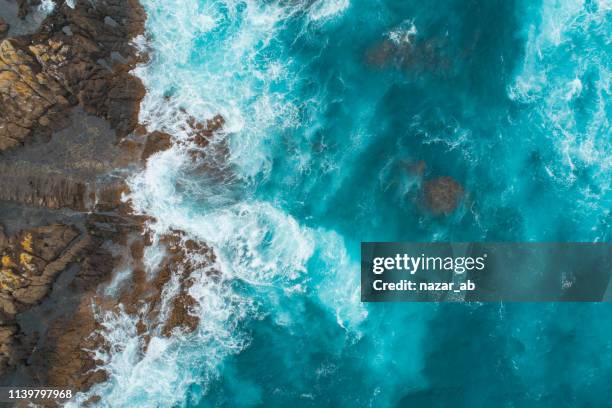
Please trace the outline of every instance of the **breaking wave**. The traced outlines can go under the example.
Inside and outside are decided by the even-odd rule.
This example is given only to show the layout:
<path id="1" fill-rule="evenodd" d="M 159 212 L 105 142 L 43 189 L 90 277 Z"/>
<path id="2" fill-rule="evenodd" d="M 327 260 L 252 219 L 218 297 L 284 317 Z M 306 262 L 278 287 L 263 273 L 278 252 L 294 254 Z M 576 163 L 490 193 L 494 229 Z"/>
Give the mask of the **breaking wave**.
<path id="1" fill-rule="evenodd" d="M 534 377 L 534 369 L 519 357 L 537 351 L 537 338 L 556 329 L 561 309 L 499 307 L 495 305 L 365 305 L 359 302 L 359 241 L 510 240 L 605 240 L 610 238 L 610 156 L 609 120 L 611 11 L 607 2 L 522 2 L 479 7 L 451 1 L 433 10 L 416 1 L 396 2 L 209 0 L 142 0 L 148 15 L 146 36 L 134 40 L 152 61 L 134 70 L 147 88 L 139 120 L 149 129 L 169 133 L 177 144 L 149 158 L 145 170 L 131 178 L 129 199 L 136 213 L 150 216 L 153 244 L 144 254 L 148 273 L 153 275 L 164 254 L 160 238 L 175 229 L 215 250 L 215 263 L 194 270 L 189 294 L 196 302 L 190 312 L 201 321 L 194 333 L 176 332 L 168 338 L 156 328 L 140 334 L 136 326 L 142 317 L 122 310 L 98 313 L 108 349 L 95 350 L 110 378 L 77 398 L 76 404 L 98 394 L 102 406 L 198 406 L 202 404 L 236 406 L 281 406 L 298 401 L 307 406 L 397 406 L 405 397 L 438 387 L 465 389 L 477 406 L 509 393 L 504 384 L 492 384 L 492 395 L 478 392 L 477 384 L 489 390 L 486 380 L 502 371 L 511 379 L 512 395 L 527 394 L 530 386 L 516 379 L 515 360 Z M 432 219 L 419 209 L 419 191 L 424 178 L 451 174 L 470 192 L 463 207 L 447 219 Z M 205 148 L 194 146 L 192 120 L 202 123 L 220 114 L 226 123 Z M 180 276 L 173 276 L 162 292 L 162 312 L 178 291 Z M 471 331 L 481 334 L 484 355 L 462 344 Z M 484 380 L 474 385 L 463 375 L 473 367 Z M 470 358 L 439 355 L 460 346 Z M 550 374 L 555 365 L 543 361 L 537 372 Z M 367 50 L 371 48 L 382 64 L 368 64 Z M 602 340 L 590 339 L 582 347 L 601 347 Z M 410 63 L 385 65 L 385 57 Z M 219 271 L 219 279 L 209 279 L 212 270 Z"/>

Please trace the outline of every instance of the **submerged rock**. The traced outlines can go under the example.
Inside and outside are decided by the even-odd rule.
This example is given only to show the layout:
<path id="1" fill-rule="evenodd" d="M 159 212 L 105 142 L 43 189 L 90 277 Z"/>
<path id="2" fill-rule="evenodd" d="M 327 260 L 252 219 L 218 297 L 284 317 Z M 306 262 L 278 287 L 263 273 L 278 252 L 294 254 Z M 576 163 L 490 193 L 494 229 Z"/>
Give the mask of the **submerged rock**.
<path id="1" fill-rule="evenodd" d="M 451 177 L 446 176 L 437 178 L 427 181 L 424 185 L 425 202 L 429 210 L 433 213 L 439 215 L 445 215 L 449 214 L 455 210 L 464 193 L 463 187 Z"/>
<path id="2" fill-rule="evenodd" d="M 0 39 L 1 39 L 5 36 L 9 29 L 10 28 L 8 23 L 4 21 L 5 20 L 0 17 Z"/>
<path id="3" fill-rule="evenodd" d="M 366 51 L 365 58 L 367 63 L 378 68 L 392 67 L 403 70 L 410 73 L 417 74 L 425 72 L 436 74 L 440 74 L 448 72 L 451 68 L 451 60 L 445 51 L 446 43 L 444 39 L 437 38 L 421 39 L 417 38 L 416 35 L 407 35 L 405 38 L 392 40 L 388 39 L 383 40 Z"/>

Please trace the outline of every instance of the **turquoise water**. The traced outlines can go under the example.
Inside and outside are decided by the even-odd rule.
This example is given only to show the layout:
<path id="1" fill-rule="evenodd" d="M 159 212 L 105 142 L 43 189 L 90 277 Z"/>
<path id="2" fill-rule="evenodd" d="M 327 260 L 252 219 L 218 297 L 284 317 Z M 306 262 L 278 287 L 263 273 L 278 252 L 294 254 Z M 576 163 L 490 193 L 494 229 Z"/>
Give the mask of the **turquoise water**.
<path id="1" fill-rule="evenodd" d="M 228 123 L 202 160 L 222 171 L 207 172 L 180 146 L 151 157 L 146 170 L 132 179 L 132 199 L 135 209 L 158 219 L 151 227 L 158 235 L 174 227 L 215 247 L 223 281 L 210 283 L 203 271 L 196 273 L 197 284 L 190 290 L 201 324 L 195 333 L 164 338 L 156 332 L 146 353 L 138 354 L 139 339 L 130 316 L 104 315 L 114 349 L 102 356 L 112 377 L 95 389 L 109 406 L 273 406 L 554 407 L 607 406 L 612 399 L 612 313 L 606 304 L 362 304 L 359 300 L 359 245 L 360 241 L 611 241 L 612 159 L 610 120 L 612 5 L 609 1 L 441 1 L 433 5 L 418 1 L 361 0 L 271 1 L 143 0 L 148 18 L 146 43 L 153 60 L 136 71 L 148 89 L 140 119 L 151 129 L 161 129 L 186 142 L 190 132 L 182 125 L 189 113 L 202 121 L 220 112 Z M 422 182 L 440 176 L 452 176 L 467 192 L 458 210 L 446 217 L 433 217 L 422 207 Z M 147 255 L 153 265 L 158 254 L 152 249 Z M 426 165 L 422 174 L 414 170 L 421 161 Z M 229 145 L 227 155 L 213 146 Z"/>

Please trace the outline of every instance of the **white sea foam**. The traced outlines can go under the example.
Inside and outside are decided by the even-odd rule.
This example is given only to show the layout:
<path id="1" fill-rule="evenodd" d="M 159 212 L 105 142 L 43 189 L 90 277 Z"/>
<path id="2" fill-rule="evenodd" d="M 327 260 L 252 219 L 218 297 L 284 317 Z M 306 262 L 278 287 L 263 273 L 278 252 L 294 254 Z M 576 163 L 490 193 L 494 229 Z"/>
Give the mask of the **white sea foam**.
<path id="1" fill-rule="evenodd" d="M 179 290 L 179 276 L 173 277 L 164 289 L 159 322 L 149 322 L 151 339 L 145 353 L 142 348 L 144 339 L 135 329 L 140 316 L 131 316 L 123 311 L 99 314 L 105 329 L 102 333 L 112 349 L 96 351 L 109 375 L 109 380 L 76 399 L 77 404 L 94 394 L 101 395 L 104 406 L 182 406 L 188 387 L 193 395 L 195 384 L 205 393 L 211 379 L 216 378 L 218 365 L 226 357 L 243 349 L 249 341 L 239 327 L 247 319 L 257 318 L 262 313 L 273 313 L 276 323 L 291 326 L 292 314 L 273 307 L 263 310 L 267 301 L 273 303 L 277 292 L 288 299 L 308 293 L 312 278 L 307 275 L 307 265 L 321 240 L 329 247 L 323 257 L 328 271 L 315 295 L 344 328 L 355 328 L 366 315 L 358 297 L 358 283 L 347 273 L 357 267 L 349 262 L 342 238 L 333 233 L 301 226 L 295 219 L 271 203 L 250 198 L 250 193 L 244 189 L 253 177 L 267 174 L 271 164 L 270 139 L 284 131 L 300 126 L 300 109 L 290 97 L 300 78 L 275 38 L 285 23 L 301 6 L 283 6 L 275 2 L 244 1 L 144 0 L 148 16 L 147 27 L 150 44 L 142 37 L 133 40 L 141 52 L 152 50 L 152 62 L 135 70 L 148 90 L 141 106 L 140 120 L 150 129 L 168 132 L 177 140 L 187 142 L 192 131 L 186 123 L 190 116 L 202 122 L 219 113 L 227 120 L 222 135 L 203 152 L 206 161 L 215 159 L 215 147 L 229 141 L 231 154 L 224 163 L 215 162 L 224 178 L 212 182 L 191 158 L 184 143 L 149 157 L 146 169 L 131 179 L 129 196 L 135 212 L 152 216 L 157 220 L 148 224 L 153 236 L 153 245 L 145 250 L 146 271 L 151 275 L 165 255 L 158 238 L 172 229 L 184 230 L 186 237 L 208 243 L 218 255 L 215 264 L 195 270 L 191 277 L 195 283 L 188 289 L 197 304 L 190 312 L 199 317 L 199 328 L 189 335 L 179 332 L 168 338 L 154 328 L 169 311 L 169 302 Z M 311 19 L 322 21 L 348 7 L 348 1 L 324 1 L 309 11 Z M 235 290 L 236 281 L 270 297 L 257 303 Z M 207 275 L 212 268 L 221 272 L 221 280 L 210 279 Z"/>
<path id="2" fill-rule="evenodd" d="M 352 331 L 355 335 L 360 336 L 358 329 L 359 325 L 367 316 L 367 311 L 361 303 L 360 276 L 356 271 L 360 269 L 359 265 L 348 256 L 343 238 L 335 232 L 318 229 L 316 233 L 318 242 L 322 252 L 321 259 L 329 267 L 325 269 L 323 278 L 316 288 L 316 292 L 324 304 L 328 306 L 335 314 L 336 320 L 339 325 Z"/>
<path id="3" fill-rule="evenodd" d="M 417 27 L 412 19 L 408 19 L 403 21 L 398 27 L 390 31 L 387 35 L 388 38 L 397 45 L 408 44 L 412 42 L 414 38 L 418 33 Z"/>
<path id="4" fill-rule="evenodd" d="M 349 8 L 350 4 L 350 0 L 318 0 L 310 7 L 309 12 L 309 17 L 311 21 L 325 21 L 340 15 Z"/>
<path id="5" fill-rule="evenodd" d="M 589 5 L 582 1 L 559 2 L 552 0 L 542 1 L 539 17 L 535 21 L 527 21 L 525 56 L 513 83 L 508 89 L 508 94 L 511 99 L 531 106 L 545 126 L 551 143 L 561 158 L 558 163 L 549 163 L 550 174 L 561 183 L 571 183 L 577 180 L 575 172 L 579 168 L 588 168 L 593 174 L 603 191 L 609 190 L 612 168 L 611 157 L 610 126 L 606 112 L 607 100 L 611 90 L 610 53 L 605 49 L 612 33 L 609 23 L 611 9 L 609 1 L 601 1 Z M 575 103 L 590 103 L 585 115 L 575 107 Z M 590 92 L 586 101 L 579 102 L 587 88 Z"/>
<path id="6" fill-rule="evenodd" d="M 38 9 L 41 14 L 45 15 L 45 16 L 50 14 L 55 8 L 56 5 L 54 0 L 42 0 L 38 6 Z"/>

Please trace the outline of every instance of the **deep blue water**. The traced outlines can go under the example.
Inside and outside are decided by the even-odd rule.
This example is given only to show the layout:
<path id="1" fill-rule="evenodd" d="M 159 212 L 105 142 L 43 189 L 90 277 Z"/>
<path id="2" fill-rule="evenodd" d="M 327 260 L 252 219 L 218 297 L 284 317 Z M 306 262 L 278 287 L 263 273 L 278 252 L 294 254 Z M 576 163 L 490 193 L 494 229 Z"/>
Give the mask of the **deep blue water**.
<path id="1" fill-rule="evenodd" d="M 227 119 L 226 134 L 231 153 L 222 160 L 229 176 L 214 179 L 197 171 L 179 148 L 155 156 L 132 184 L 136 208 L 159 219 L 158 229 L 179 228 L 211 244 L 220 255 L 220 267 L 228 278 L 220 288 L 202 282 L 199 314 L 203 322 L 197 334 L 160 341 L 160 353 L 129 359 L 125 350 L 112 360 L 116 375 L 102 388 L 110 405 L 176 406 L 519 407 L 604 407 L 612 402 L 612 312 L 607 304 L 361 304 L 359 300 L 359 242 L 364 241 L 611 241 L 612 161 L 610 118 L 612 7 L 608 1 L 442 1 L 438 2 L 365 0 L 272 1 L 144 0 L 152 62 L 138 71 L 149 91 L 141 120 L 184 139 L 179 107 L 203 121 L 219 112 Z M 422 183 L 439 176 L 452 176 L 467 191 L 458 209 L 446 217 L 433 216 L 423 207 Z M 423 173 L 413 170 L 423 162 Z"/>

